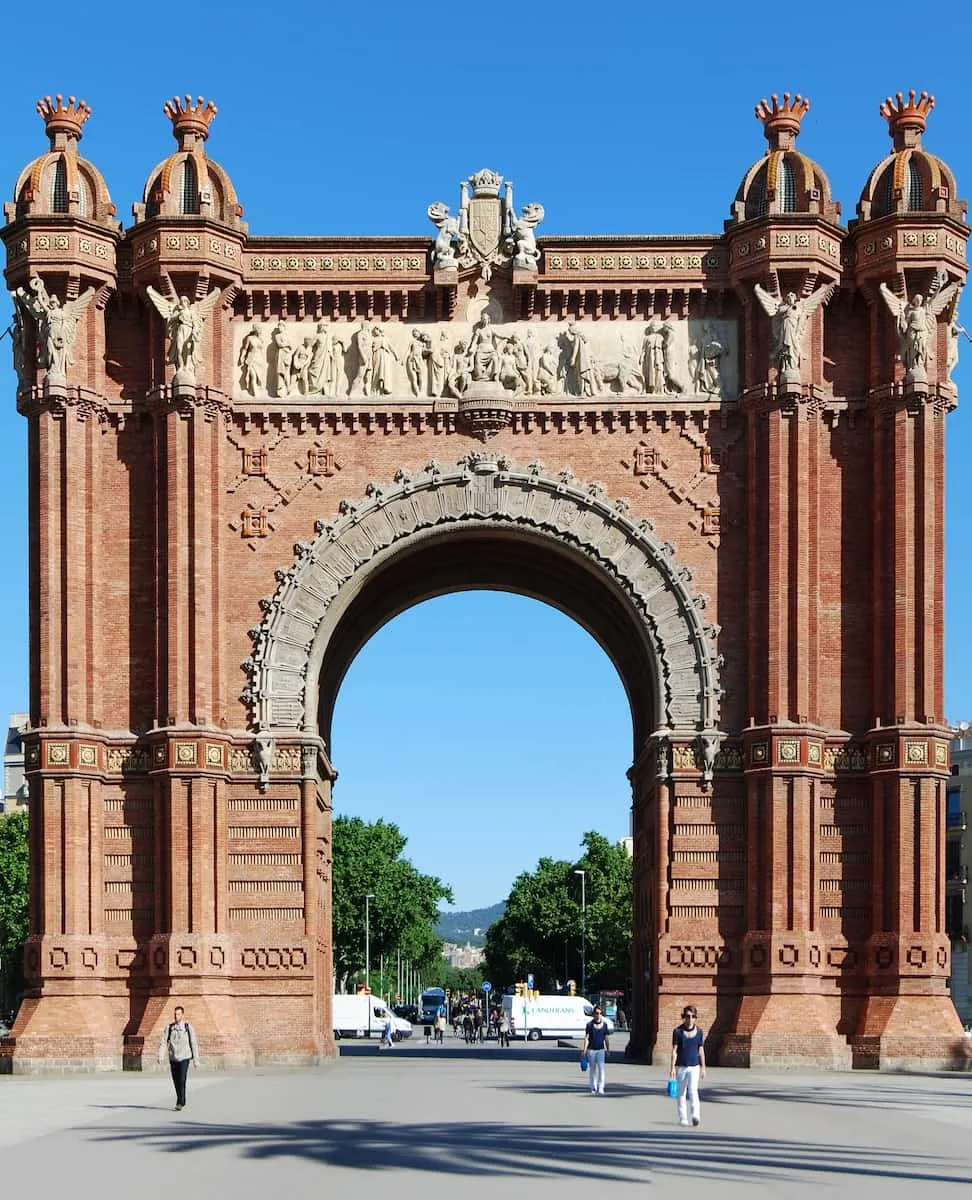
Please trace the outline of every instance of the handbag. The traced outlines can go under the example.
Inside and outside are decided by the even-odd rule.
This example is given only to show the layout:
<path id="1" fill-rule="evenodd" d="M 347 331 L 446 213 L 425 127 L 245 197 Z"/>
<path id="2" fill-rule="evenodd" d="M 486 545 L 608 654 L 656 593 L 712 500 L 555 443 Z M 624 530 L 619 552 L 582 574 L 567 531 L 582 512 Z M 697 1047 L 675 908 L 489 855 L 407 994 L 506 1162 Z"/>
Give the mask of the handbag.
<path id="1" fill-rule="evenodd" d="M 669 1079 L 667 1082 L 667 1095 L 671 1098 L 677 1098 L 678 1094 L 678 1083 L 677 1079 Z"/>
<path id="2" fill-rule="evenodd" d="M 589 1059 L 586 1054 L 581 1056 L 580 1061 L 580 1068 L 582 1072 L 587 1071 L 589 1066 Z"/>

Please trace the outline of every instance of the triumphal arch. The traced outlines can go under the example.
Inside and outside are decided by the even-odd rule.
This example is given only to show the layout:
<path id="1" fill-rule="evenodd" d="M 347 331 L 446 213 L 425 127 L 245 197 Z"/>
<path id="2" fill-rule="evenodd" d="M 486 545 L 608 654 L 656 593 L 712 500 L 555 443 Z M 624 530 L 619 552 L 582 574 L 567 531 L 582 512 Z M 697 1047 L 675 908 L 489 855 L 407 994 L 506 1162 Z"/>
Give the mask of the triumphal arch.
<path id="1" fill-rule="evenodd" d="M 396 612 L 429 596 L 479 586 L 512 589 L 551 602 L 580 621 L 610 654 L 629 694 L 634 732 L 631 768 L 634 830 L 633 1047 L 666 1055 L 666 1034 L 687 998 L 699 1005 L 712 1056 L 727 1065 L 922 1066 L 953 1063 L 961 1032 L 945 988 L 950 958 L 944 923 L 943 471 L 946 414 L 956 404 L 957 294 L 966 276 L 964 205 L 948 167 L 921 143 L 933 101 L 926 94 L 889 98 L 881 107 L 893 146 L 867 177 L 854 219 L 844 225 L 823 169 L 796 147 L 807 104 L 800 96 L 760 102 L 756 111 L 769 143 L 744 176 L 722 232 L 707 236 L 543 236 L 541 204 L 514 201 L 512 184 L 488 168 L 428 207 L 429 236 L 281 238 L 250 233 L 230 177 L 205 148 L 216 107 L 188 97 L 165 104 L 178 148 L 151 173 L 127 228 L 117 221 L 104 179 L 79 153 L 88 106 L 60 97 L 39 102 L 51 148 L 22 171 L 6 209 L 6 279 L 15 301 L 16 404 L 29 425 L 31 728 L 25 739 L 33 837 L 28 989 L 14 1035 L 2 1045 L 6 1069 L 139 1067 L 176 997 L 188 1005 L 210 1058 L 229 1064 L 314 1061 L 330 1053 L 330 751 L 333 700 L 350 660 L 373 632 Z M 374 736 L 419 696 L 376 698 Z M 476 629 L 460 649 L 476 665 Z"/>

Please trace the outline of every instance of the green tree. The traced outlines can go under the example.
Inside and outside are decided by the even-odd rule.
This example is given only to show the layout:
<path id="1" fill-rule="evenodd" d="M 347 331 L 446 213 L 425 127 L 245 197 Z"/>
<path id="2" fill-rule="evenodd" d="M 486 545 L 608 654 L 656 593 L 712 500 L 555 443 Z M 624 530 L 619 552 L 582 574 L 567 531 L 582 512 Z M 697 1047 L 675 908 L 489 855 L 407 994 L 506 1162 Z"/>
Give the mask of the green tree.
<path id="1" fill-rule="evenodd" d="M 23 986 L 23 952 L 28 930 L 28 816 L 26 811 L 0 816 L 0 1009 L 11 1005 Z"/>
<path id="2" fill-rule="evenodd" d="M 538 988 L 548 991 L 564 985 L 569 977 L 580 983 L 583 920 L 581 882 L 575 871 L 585 870 L 587 989 L 628 987 L 632 930 L 632 863 L 623 846 L 615 845 L 593 830 L 582 839 L 583 854 L 576 863 L 542 857 L 534 872 L 524 872 L 514 882 L 503 916 L 488 929 L 485 949 L 487 969 L 495 986 L 505 986 L 532 973 Z"/>
<path id="3" fill-rule="evenodd" d="M 354 977 L 365 974 L 365 897 L 370 894 L 369 917 L 371 963 L 376 967 L 383 953 L 386 957 L 385 979 L 391 978 L 388 960 L 399 953 L 421 971 L 431 970 L 441 958 L 442 941 L 436 933 L 439 900 L 452 901 L 452 890 L 438 878 L 419 873 L 410 861 L 402 857 L 407 840 L 396 825 L 382 821 L 367 823 L 356 817 L 337 816 L 333 824 L 332 922 L 335 972 L 339 989 L 347 986 Z"/>

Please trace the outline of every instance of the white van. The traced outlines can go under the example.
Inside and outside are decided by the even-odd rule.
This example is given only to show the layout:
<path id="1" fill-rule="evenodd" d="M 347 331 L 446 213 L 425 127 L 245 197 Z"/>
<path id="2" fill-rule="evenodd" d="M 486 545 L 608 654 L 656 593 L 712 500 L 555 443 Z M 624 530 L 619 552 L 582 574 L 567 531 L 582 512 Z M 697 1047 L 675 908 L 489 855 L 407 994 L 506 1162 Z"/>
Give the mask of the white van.
<path id="1" fill-rule="evenodd" d="M 335 994 L 332 998 L 332 1028 L 336 1038 L 351 1038 L 380 1037 L 389 1017 L 392 1022 L 392 1036 L 395 1041 L 411 1034 L 411 1025 L 394 1016 L 380 998 L 366 993 L 351 994 Z"/>
<path id="2" fill-rule="evenodd" d="M 593 1014 L 593 1005 L 583 996 L 544 995 L 529 1000 L 513 995 L 503 995 L 502 1000 L 503 1010 L 510 1014 L 513 1022 L 513 1036 L 536 1040 L 555 1037 L 582 1037 Z M 613 1021 L 604 1017 L 610 1034 L 616 1030 Z"/>

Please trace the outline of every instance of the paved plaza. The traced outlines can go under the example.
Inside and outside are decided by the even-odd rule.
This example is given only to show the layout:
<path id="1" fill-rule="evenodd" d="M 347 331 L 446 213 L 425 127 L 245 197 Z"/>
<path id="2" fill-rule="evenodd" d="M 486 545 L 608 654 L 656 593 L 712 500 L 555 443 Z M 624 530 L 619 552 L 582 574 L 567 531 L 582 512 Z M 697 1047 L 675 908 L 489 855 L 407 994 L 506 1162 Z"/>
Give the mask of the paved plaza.
<path id="1" fill-rule="evenodd" d="M 441 1192 L 471 1200 L 512 1194 L 511 1187 L 524 1186 L 532 1197 L 629 1197 L 690 1197 L 850 1195 L 869 1197 L 957 1196 L 972 1183 L 972 1074 L 947 1076 L 835 1075 L 712 1070 L 704 1090 L 702 1129 L 678 1128 L 661 1069 L 610 1062 L 606 1097 L 589 1095 L 574 1052 L 551 1044 L 467 1047 L 450 1036 L 440 1050 L 418 1038 L 380 1055 L 373 1044 L 344 1042 L 340 1062 L 319 1070 L 193 1076 L 187 1109 L 176 1114 L 168 1076 L 127 1074 L 60 1079 L 0 1078 L 0 1186 L 4 1195 L 157 1198 L 315 1196 L 393 1196 L 406 1200 Z"/>

